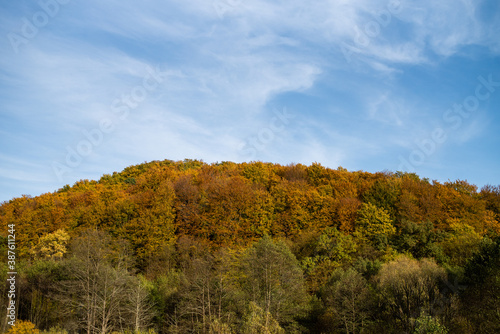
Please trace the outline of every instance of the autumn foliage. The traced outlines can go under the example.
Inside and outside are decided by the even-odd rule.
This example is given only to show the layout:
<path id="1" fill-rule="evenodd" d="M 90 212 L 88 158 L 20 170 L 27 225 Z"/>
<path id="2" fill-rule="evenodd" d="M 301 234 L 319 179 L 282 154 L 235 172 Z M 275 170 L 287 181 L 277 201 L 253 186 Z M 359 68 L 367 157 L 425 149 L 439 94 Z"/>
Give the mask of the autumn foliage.
<path id="1" fill-rule="evenodd" d="M 131 299 L 116 299 L 113 310 L 101 309 L 110 316 L 105 329 L 129 328 L 137 330 L 154 327 L 157 332 L 235 333 L 240 332 L 344 332 L 355 333 L 375 331 L 408 332 L 430 326 L 452 329 L 459 334 L 481 330 L 464 312 L 460 291 L 452 291 L 443 284 L 449 278 L 466 281 L 467 270 L 483 250 L 492 249 L 500 232 L 500 187 L 489 185 L 480 190 L 465 181 L 441 183 L 420 178 L 416 174 L 397 172 L 373 173 L 326 168 L 316 163 L 309 166 L 295 164 L 286 166 L 259 162 L 237 164 L 230 162 L 209 164 L 194 160 L 175 161 L 165 160 L 136 165 L 103 177 L 99 181 L 83 180 L 54 192 L 35 197 L 25 196 L 5 202 L 0 206 L 0 226 L 15 224 L 18 255 L 23 260 L 27 299 L 18 312 L 42 329 L 64 324 L 75 330 L 84 322 L 89 331 L 94 320 L 104 321 L 93 310 L 80 308 L 84 318 L 53 311 L 70 302 L 56 296 L 65 289 L 85 281 L 84 268 L 92 266 L 116 285 L 106 285 L 110 293 L 133 294 L 145 309 L 140 326 L 115 317 L 114 312 L 132 317 Z M 99 246 L 101 261 L 85 257 L 85 240 Z M 499 289 L 491 276 L 484 282 L 474 281 L 474 289 Z M 87 296 L 103 298 L 100 291 L 86 291 Z M 435 312 L 434 305 L 443 302 L 442 313 Z M 30 285 L 34 281 L 48 284 L 46 288 Z M 72 303 L 78 302 L 82 296 L 70 294 Z M 474 310 L 481 310 L 481 301 L 475 299 Z M 38 303 L 49 303 L 46 310 Z M 390 321 L 391 330 L 382 325 Z M 346 299 L 351 294 L 357 298 Z"/>

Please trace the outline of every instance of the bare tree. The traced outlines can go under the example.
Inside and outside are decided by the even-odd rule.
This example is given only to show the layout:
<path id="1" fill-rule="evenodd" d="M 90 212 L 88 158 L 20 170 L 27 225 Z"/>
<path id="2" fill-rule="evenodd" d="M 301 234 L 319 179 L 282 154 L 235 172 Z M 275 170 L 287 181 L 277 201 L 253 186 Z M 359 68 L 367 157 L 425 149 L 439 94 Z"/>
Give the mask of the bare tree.
<path id="1" fill-rule="evenodd" d="M 149 293 L 147 289 L 145 279 L 141 276 L 140 276 L 131 280 L 127 291 L 131 326 L 135 332 L 143 330 L 150 326 L 154 315 L 154 306 L 149 297 Z"/>
<path id="2" fill-rule="evenodd" d="M 79 330 L 84 330 L 87 334 L 108 333 L 115 329 L 122 329 L 127 325 L 128 319 L 124 319 L 122 315 L 126 313 L 126 298 L 131 277 L 129 273 L 121 263 L 123 257 L 114 253 L 109 236 L 102 232 L 88 230 L 73 243 L 73 255 L 70 266 L 70 278 L 63 283 L 63 298 L 68 306 L 68 312 L 76 317 Z"/>

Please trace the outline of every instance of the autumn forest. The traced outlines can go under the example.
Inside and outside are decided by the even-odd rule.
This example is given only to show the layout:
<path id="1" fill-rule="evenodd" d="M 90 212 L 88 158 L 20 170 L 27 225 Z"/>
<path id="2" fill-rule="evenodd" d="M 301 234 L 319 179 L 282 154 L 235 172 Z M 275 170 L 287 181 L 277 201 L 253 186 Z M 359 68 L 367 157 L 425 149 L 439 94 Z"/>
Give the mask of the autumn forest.
<path id="1" fill-rule="evenodd" d="M 141 164 L 101 177 L 99 181 L 85 180 L 36 197 L 25 196 L 2 203 L 0 207 L 2 275 L 8 277 L 8 225 L 16 229 L 16 326 L 9 326 L 8 317 L 2 316 L 0 333 L 204 333 L 208 334 L 253 333 L 500 333 L 500 186 L 488 185 L 480 188 L 461 180 L 442 183 L 422 178 L 413 173 L 348 171 L 344 168 L 332 169 L 319 165 L 220 162 L 211 164 L 196 160 L 173 161 L 165 160 Z M 9 303 L 9 280 L 2 280 L 0 300 L 4 313 Z"/>

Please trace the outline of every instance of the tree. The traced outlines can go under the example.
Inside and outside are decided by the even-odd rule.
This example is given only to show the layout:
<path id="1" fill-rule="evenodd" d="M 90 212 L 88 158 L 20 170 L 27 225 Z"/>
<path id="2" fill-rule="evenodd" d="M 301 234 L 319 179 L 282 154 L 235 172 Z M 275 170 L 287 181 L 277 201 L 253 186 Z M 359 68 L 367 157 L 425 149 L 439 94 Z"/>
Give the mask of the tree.
<path id="1" fill-rule="evenodd" d="M 135 187 L 136 214 L 133 218 L 122 223 L 117 229 L 121 237 L 127 240 L 131 243 L 140 266 L 144 266 L 148 258 L 156 255 L 167 245 L 175 239 L 175 235 L 176 227 L 174 223 L 175 215 L 174 203 L 175 201 L 175 194 L 174 187 L 171 182 L 167 177 L 168 173 L 161 171 L 156 171 L 152 170 L 147 173 L 145 177 L 139 178 Z"/>
<path id="2" fill-rule="evenodd" d="M 40 238 L 36 246 L 31 250 L 31 254 L 36 258 L 47 259 L 61 259 L 66 254 L 67 250 L 67 245 L 70 238 L 67 232 L 63 229 L 59 229 L 59 230 L 45 235 Z"/>
<path id="3" fill-rule="evenodd" d="M 477 192 L 477 186 L 470 184 L 465 180 L 457 180 L 453 182 L 445 182 L 444 185 L 458 192 L 466 195 L 471 196 L 475 195 Z"/>
<path id="4" fill-rule="evenodd" d="M 186 280 L 185 285 L 181 291 L 180 296 L 182 300 L 179 307 L 180 314 L 184 319 L 183 323 L 186 331 L 193 331 L 203 333 L 208 333 L 212 322 L 215 318 L 217 308 L 215 304 L 218 299 L 216 295 L 216 289 L 214 285 L 215 278 L 213 257 L 209 255 L 205 257 L 196 258 L 189 262 L 185 272 L 185 276 Z"/>
<path id="5" fill-rule="evenodd" d="M 361 203 L 358 199 L 350 197 L 339 198 L 336 202 L 335 215 L 334 221 L 341 231 L 347 233 L 351 233 L 353 232 L 359 209 L 360 209 Z"/>
<path id="6" fill-rule="evenodd" d="M 363 194 L 363 201 L 374 205 L 385 210 L 390 214 L 391 220 L 395 220 L 396 216 L 396 204 L 399 196 L 401 192 L 401 179 L 396 178 L 389 174 L 385 174 L 382 179 L 377 179 L 371 188 Z"/>
<path id="7" fill-rule="evenodd" d="M 482 238 L 470 225 L 463 223 L 457 219 L 453 219 L 450 223 L 450 227 L 447 239 L 441 242 L 441 245 L 445 253 L 449 259 L 448 263 L 452 265 L 457 265 L 464 266 L 469 258 L 471 258 L 475 252 L 479 249 Z"/>
<path id="8" fill-rule="evenodd" d="M 304 310 L 304 306 L 307 302 L 307 295 L 305 289 L 305 284 L 301 269 L 297 260 L 285 243 L 281 241 L 274 242 L 269 236 L 264 236 L 247 251 L 246 257 L 243 261 L 243 288 L 247 295 L 246 300 L 254 302 L 260 308 L 261 308 L 266 316 L 266 324 L 268 325 L 271 318 L 266 315 L 272 316 L 284 329 L 296 327 L 296 319 L 302 315 Z"/>
<path id="9" fill-rule="evenodd" d="M 419 223 L 403 220 L 400 225 L 398 233 L 395 239 L 395 243 L 399 252 L 404 253 L 409 253 L 416 258 L 433 257 L 439 261 L 443 260 L 444 255 L 440 244 L 439 243 L 444 237 L 444 232 L 434 229 L 433 223 L 429 221 Z"/>
<path id="10" fill-rule="evenodd" d="M 294 176 L 292 181 L 283 181 L 271 189 L 271 195 L 273 196 L 275 204 L 274 209 L 276 216 L 275 228 L 273 232 L 276 234 L 286 236 L 292 236 L 297 234 L 301 231 L 308 228 L 314 228 L 311 224 L 311 212 L 308 208 L 309 202 L 308 195 L 309 185 L 303 180 L 295 180 Z"/>
<path id="11" fill-rule="evenodd" d="M 238 274 L 234 267 L 233 256 L 222 251 L 215 254 L 206 253 L 206 254 L 195 253 L 184 261 L 183 279 L 179 291 L 179 300 L 174 311 L 179 314 L 175 327 L 182 332 L 217 333 L 225 333 L 232 327 L 236 326 L 237 318 L 235 314 L 242 301 L 235 298 L 241 292 L 236 285 L 236 278 Z"/>
<path id="12" fill-rule="evenodd" d="M 361 236 L 371 241 L 377 248 L 381 249 L 387 246 L 389 239 L 396 231 L 389 214 L 385 209 L 376 207 L 376 206 L 370 203 L 363 203 L 358 213 L 358 217 L 356 231 L 361 234 Z"/>
<path id="13" fill-rule="evenodd" d="M 243 334 L 284 334 L 285 332 L 280 326 L 278 322 L 274 319 L 270 313 L 265 311 L 254 302 L 250 302 L 248 309 L 243 322 L 242 331 Z"/>
<path id="14" fill-rule="evenodd" d="M 40 334 L 39 329 L 36 328 L 35 324 L 32 323 L 28 321 L 18 320 L 17 319 L 15 326 L 11 326 L 7 332 L 5 333 L 10 334 Z"/>
<path id="15" fill-rule="evenodd" d="M 352 261 L 353 254 L 357 251 L 357 246 L 352 236 L 343 233 L 334 228 L 325 228 L 322 232 L 310 245 L 311 251 L 301 260 L 301 264 L 306 276 L 307 280 L 312 291 L 316 291 L 327 282 L 330 277 L 333 270 Z"/>
<path id="16" fill-rule="evenodd" d="M 416 319 L 415 325 L 415 329 L 413 334 L 447 334 L 448 332 L 445 326 L 442 325 L 437 318 L 430 316 L 422 315 Z"/>
<path id="17" fill-rule="evenodd" d="M 146 329 L 150 327 L 152 320 L 155 315 L 154 306 L 150 298 L 149 290 L 152 289 L 151 285 L 143 276 L 139 275 L 132 278 L 126 295 L 128 296 L 128 303 L 130 306 L 129 310 L 132 327 L 135 333 Z"/>
<path id="18" fill-rule="evenodd" d="M 130 319 L 123 319 L 122 315 L 127 313 L 126 299 L 130 278 L 125 261 L 122 255 L 113 250 L 111 241 L 108 235 L 102 232 L 88 230 L 73 242 L 73 256 L 70 267 L 70 278 L 63 285 L 64 300 L 68 307 L 69 314 L 74 314 L 78 323 L 78 329 L 90 334 L 100 333 L 104 334 L 124 326 L 128 326 Z"/>
<path id="19" fill-rule="evenodd" d="M 500 238 L 494 240 L 483 240 L 479 251 L 465 264 L 464 283 L 466 287 L 465 291 L 461 294 L 462 310 L 465 317 L 469 319 L 473 327 L 475 333 L 496 333 L 500 332 Z"/>
<path id="20" fill-rule="evenodd" d="M 367 282 L 363 276 L 352 268 L 345 271 L 342 269 L 337 269 L 334 273 L 331 279 L 325 288 L 323 294 L 323 299 L 332 323 L 330 327 L 335 328 L 343 333 L 350 334 L 360 333 L 367 329 L 369 322 L 371 310 L 373 303 L 373 299 Z"/>
<path id="21" fill-rule="evenodd" d="M 43 260 L 37 260 L 31 265 L 26 267 L 22 276 L 24 279 L 20 280 L 21 287 L 23 292 L 20 296 L 22 300 L 20 303 L 21 310 L 24 314 L 25 319 L 34 323 L 37 327 L 42 329 L 50 327 L 54 323 L 64 323 L 64 318 L 63 305 L 59 299 L 58 285 L 67 277 L 67 271 L 68 267 L 65 261 Z"/>
<path id="22" fill-rule="evenodd" d="M 500 217 L 500 185 L 498 186 L 486 185 L 481 189 L 480 196 L 486 203 L 486 207 L 489 211 L 490 210 L 496 214 L 499 219 Z"/>
<path id="23" fill-rule="evenodd" d="M 497 240 L 500 230 L 500 187 L 486 185 L 481 191 L 464 181 L 440 183 L 419 178 L 416 174 L 349 172 L 343 168 L 332 170 L 315 163 L 311 166 L 224 162 L 209 164 L 194 160 L 174 161 L 164 160 L 132 166 L 96 181 L 83 180 L 54 192 L 35 197 L 23 196 L 0 204 L 0 226 L 16 225 L 15 248 L 19 318 L 31 321 L 42 331 L 58 323 L 70 332 L 143 331 L 153 324 L 164 332 L 187 333 L 295 332 L 305 326 L 314 331 L 323 318 L 335 331 L 354 332 L 378 329 L 382 332 L 428 331 L 439 323 L 447 326 L 451 332 L 499 332 L 500 297 Z M 423 259 L 430 256 L 445 267 L 449 275 L 468 287 L 455 289 L 447 282 L 437 283 L 444 272 L 435 262 Z M 5 230 L 0 235 L 0 250 L 6 254 L 11 245 Z M 6 276 L 8 267 L 5 255 L 0 269 Z M 398 259 L 396 251 L 415 258 Z M 374 294 L 378 299 L 378 308 L 369 302 Z M 365 305 L 371 305 L 377 313 L 366 312 Z M 5 281 L 0 287 L 6 292 L 10 285 Z M 0 301 L 7 302 L 8 294 L 4 293 Z M 287 247 L 292 247 L 300 263 Z M 366 294 L 366 289 L 379 292 Z M 366 328 L 366 320 L 374 320 Z M 349 269 L 353 265 L 359 274 Z"/>
<path id="24" fill-rule="evenodd" d="M 387 263 L 382 266 L 376 279 L 382 299 L 386 305 L 389 317 L 396 320 L 396 325 L 406 332 L 410 332 L 413 328 L 413 322 L 424 310 L 428 314 L 432 315 L 432 306 L 440 297 L 438 287 L 438 283 L 446 278 L 445 270 L 437 265 L 433 260 L 423 259 L 419 261 L 403 256 L 401 256 L 395 260 Z"/>

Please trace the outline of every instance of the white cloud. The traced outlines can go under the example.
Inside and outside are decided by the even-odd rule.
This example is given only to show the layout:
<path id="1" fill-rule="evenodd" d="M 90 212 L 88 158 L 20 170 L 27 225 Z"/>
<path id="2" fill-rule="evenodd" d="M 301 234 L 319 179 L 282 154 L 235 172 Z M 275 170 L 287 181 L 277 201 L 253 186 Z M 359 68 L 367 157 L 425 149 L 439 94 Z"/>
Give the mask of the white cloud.
<path id="1" fill-rule="evenodd" d="M 241 157 L 239 145 L 249 137 L 255 135 L 266 125 L 269 106 L 286 93 L 305 93 L 329 82 L 329 91 L 314 92 L 341 113 L 368 116 L 373 123 L 408 129 L 414 117 L 405 93 L 390 85 L 404 74 L 403 67 L 410 65 L 428 65 L 434 53 L 444 58 L 456 54 L 465 45 L 481 45 L 500 53 L 498 38 L 499 23 L 493 19 L 486 21 L 480 18 L 478 1 L 401 1 L 401 12 L 392 14 L 390 22 L 370 37 L 366 47 L 355 44 L 360 35 L 392 1 L 346 0 L 321 0 L 310 3 L 299 1 L 259 1 L 246 2 L 237 0 L 144 2 L 114 1 L 71 2 L 16 55 L 4 39 L 0 44 L 6 51 L 0 57 L 1 115 L 22 121 L 22 129 L 1 129 L 13 140 L 13 133 L 38 125 L 32 137 L 47 137 L 35 146 L 41 150 L 45 144 L 48 156 L 43 163 L 64 160 L 66 146 L 74 146 L 83 139 L 82 131 L 98 127 L 99 121 L 106 117 L 113 119 L 116 128 L 82 165 L 72 170 L 71 177 L 111 169 L 125 161 L 169 158 L 200 157 L 208 161 Z M 383 151 L 387 141 L 396 146 L 406 143 L 399 132 L 379 140 L 367 140 L 357 132 L 348 135 L 349 129 L 338 129 L 338 124 L 302 121 L 293 124 L 262 152 L 262 157 L 272 160 L 296 156 L 303 160 L 330 161 L 334 164 L 357 159 L 364 154 Z M 158 66 L 171 72 L 167 79 L 122 121 L 110 110 L 113 101 L 140 85 L 149 68 Z M 0 15 L 0 34 L 18 29 L 21 21 L 12 19 L 9 10 Z M 31 168 L 41 165 L 39 160 L 31 166 L 9 159 L 5 172 L 21 168 L 14 178 L 23 179 Z M 356 46 L 355 61 L 348 64 L 341 51 L 342 42 Z M 30 143 L 22 142 L 18 144 L 20 155 L 29 152 Z M 310 111 L 303 106 L 297 108 L 297 114 L 306 114 Z M 15 6 L 22 17 L 30 14 Z M 336 99 L 329 96 L 331 91 L 336 92 Z M 355 100 L 356 107 L 346 104 Z"/>
<path id="2" fill-rule="evenodd" d="M 443 56 L 450 56 L 457 52 L 459 48 L 468 45 L 482 45 L 488 47 L 494 46 L 491 42 L 484 38 L 484 31 L 490 28 L 488 24 L 478 19 L 477 9 L 481 5 L 481 1 L 470 1 L 468 0 L 456 1 L 451 0 L 438 2 L 429 0 L 416 2 L 406 0 L 402 6 L 403 9 L 400 18 L 413 26 L 415 44 L 419 44 L 422 49 L 428 46 L 434 52 Z M 498 22 L 496 26 L 498 30 Z"/>

